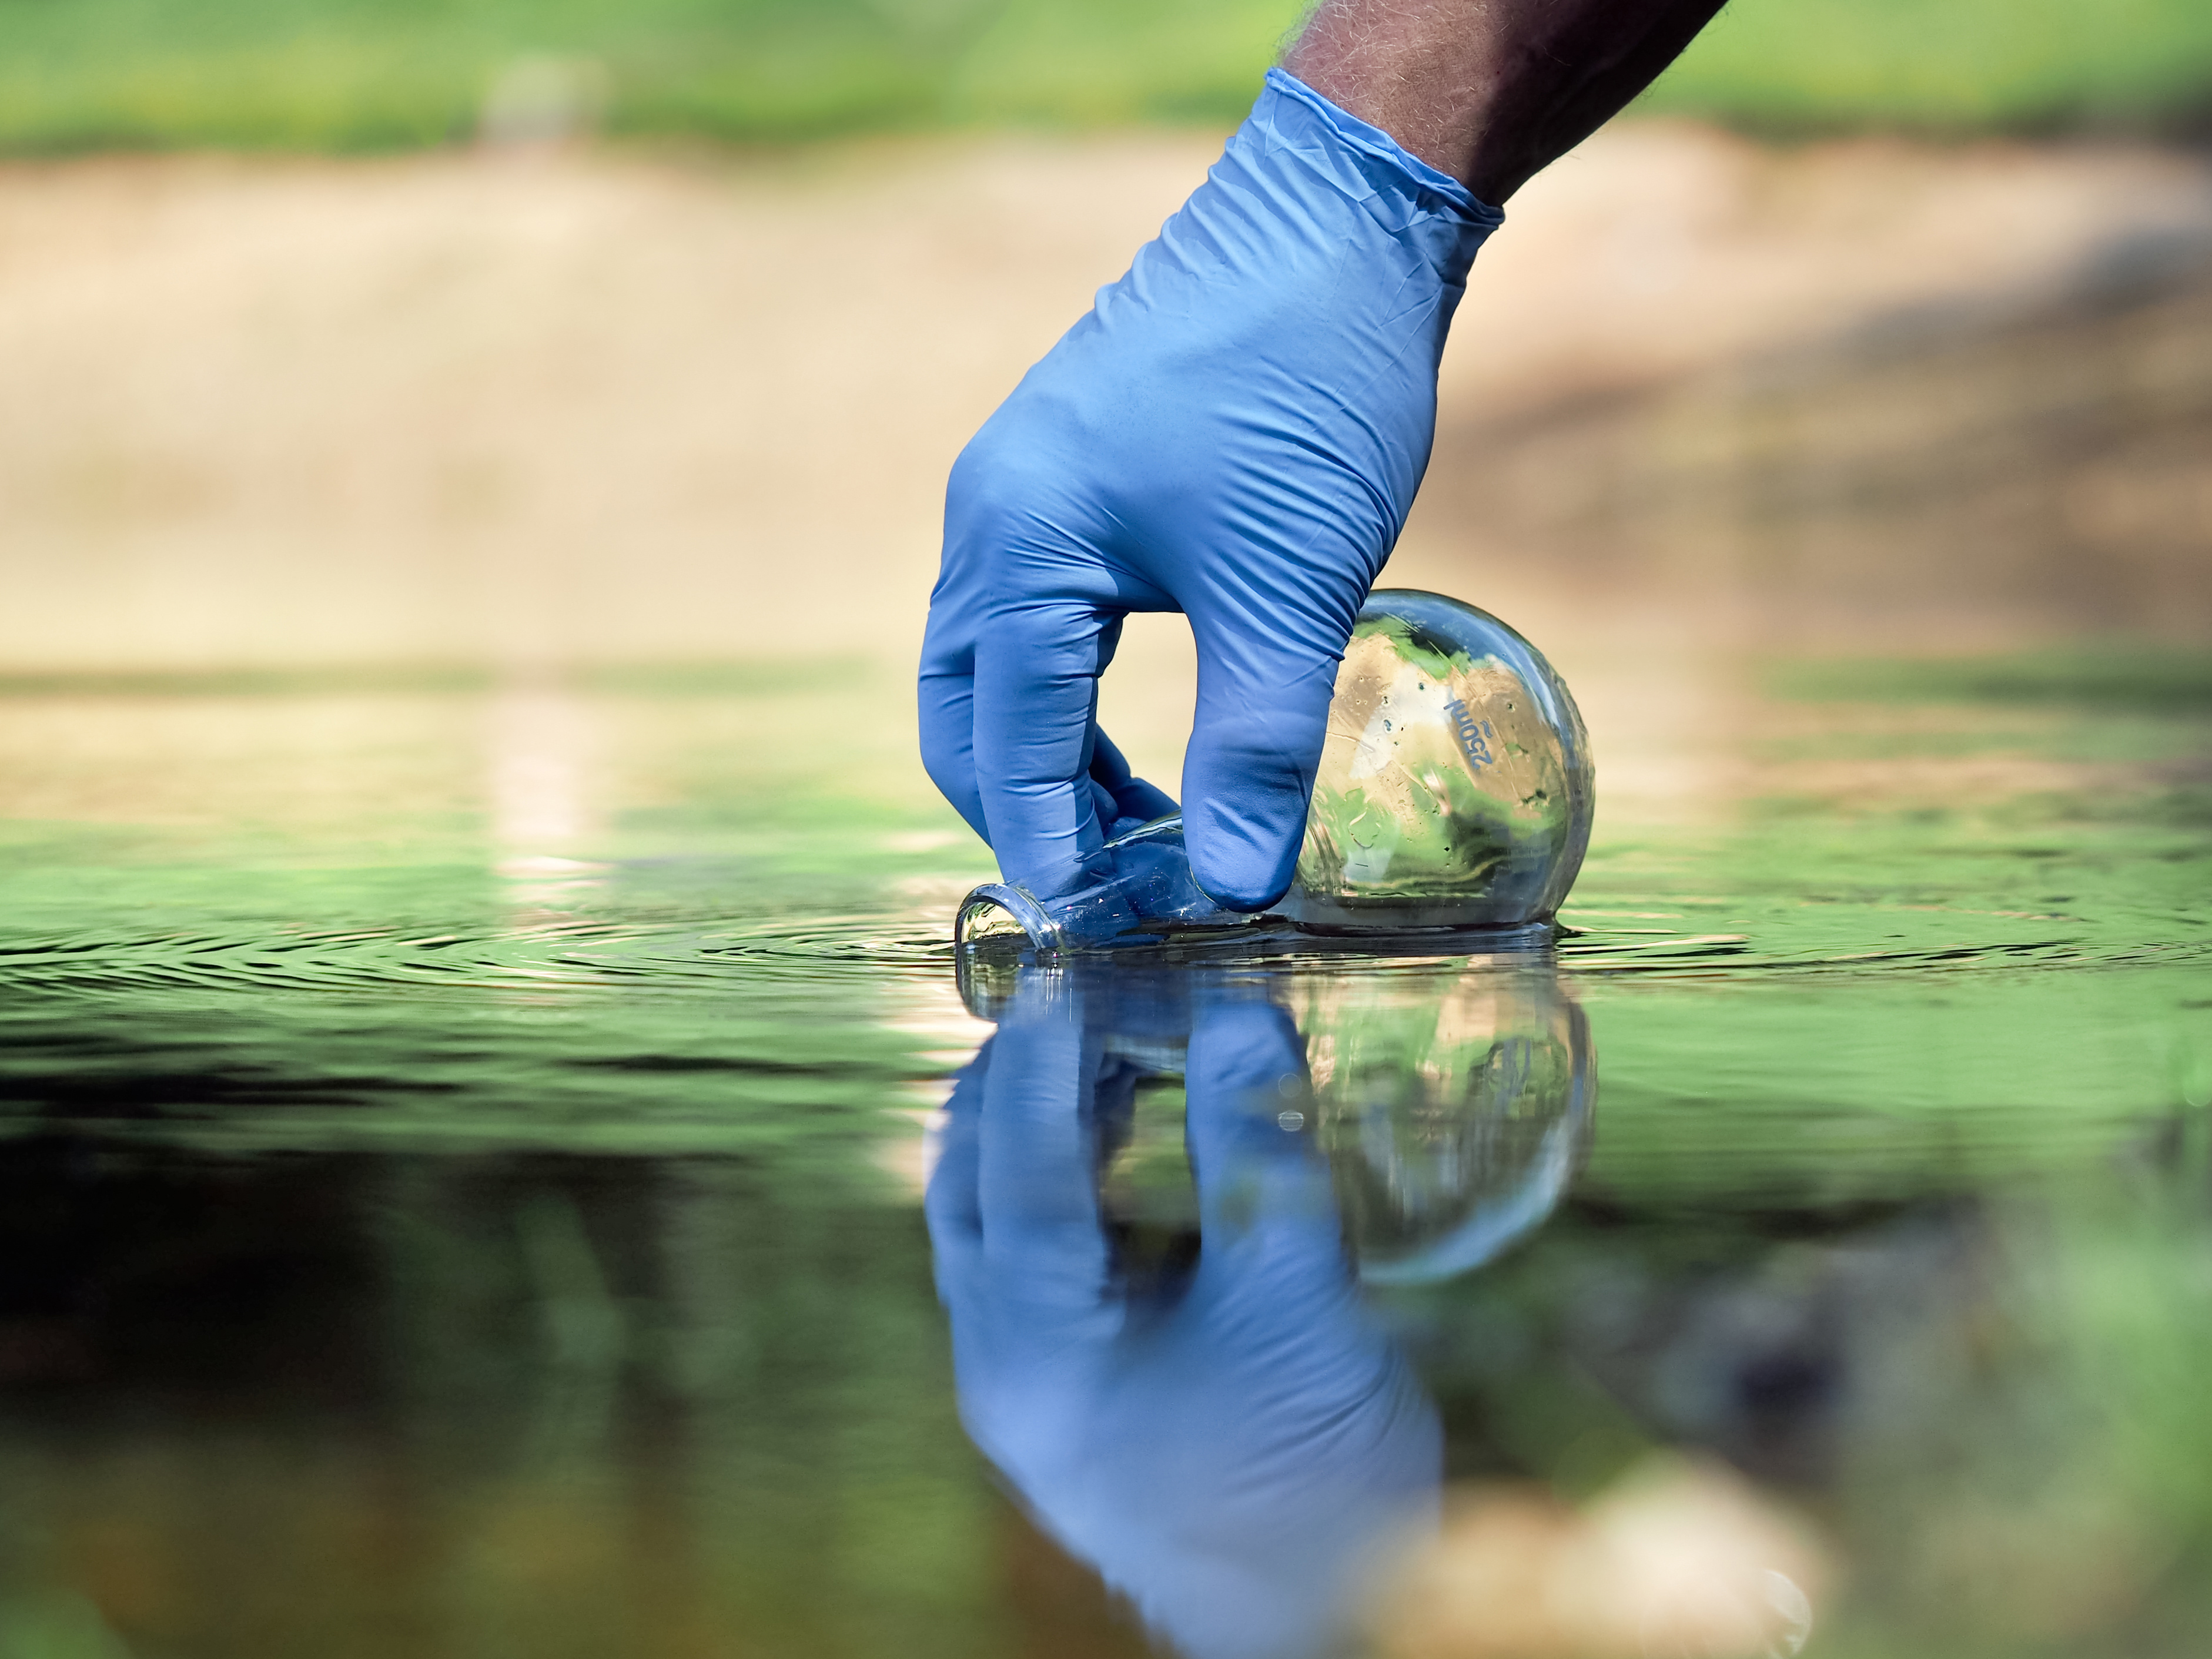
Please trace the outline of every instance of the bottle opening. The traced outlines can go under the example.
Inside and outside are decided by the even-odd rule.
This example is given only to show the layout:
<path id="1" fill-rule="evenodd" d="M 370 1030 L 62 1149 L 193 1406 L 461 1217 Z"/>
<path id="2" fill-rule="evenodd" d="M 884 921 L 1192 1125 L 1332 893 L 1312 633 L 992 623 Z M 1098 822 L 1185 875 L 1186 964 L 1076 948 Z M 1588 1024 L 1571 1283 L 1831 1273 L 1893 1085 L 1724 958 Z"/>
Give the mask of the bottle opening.
<path id="1" fill-rule="evenodd" d="M 964 953 L 972 949 L 998 954 L 1030 946 L 1046 950 L 1058 946 L 1060 931 L 1036 899 L 1021 889 L 998 882 L 976 887 L 966 898 L 956 917 L 954 930 L 956 950 Z"/>

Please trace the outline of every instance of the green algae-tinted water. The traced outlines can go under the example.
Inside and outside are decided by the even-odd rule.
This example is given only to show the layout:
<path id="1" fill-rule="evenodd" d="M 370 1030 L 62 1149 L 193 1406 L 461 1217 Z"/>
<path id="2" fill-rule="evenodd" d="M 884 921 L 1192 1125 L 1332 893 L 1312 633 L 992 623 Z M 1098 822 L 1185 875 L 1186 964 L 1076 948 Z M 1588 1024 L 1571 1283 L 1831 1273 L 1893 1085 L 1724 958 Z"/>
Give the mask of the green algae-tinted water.
<path id="1" fill-rule="evenodd" d="M 1550 1548 L 1589 1606 L 1628 1605 L 1650 1651 L 1787 1650 L 1803 1623 L 1783 1592 L 1731 1638 L 1653 1620 L 1617 1558 L 1572 1552 L 1634 1490 L 1674 1490 L 1662 1535 L 1785 1577 L 1813 1615 L 1809 1651 L 1875 1654 L 2199 1652 L 2212 1608 L 2212 696 L 2199 658 L 2084 652 L 2000 661 L 1766 668 L 1698 788 L 1607 805 L 1606 731 L 1594 854 L 1548 953 L 1318 951 L 1014 976 L 970 1013 L 945 944 L 951 904 L 986 864 L 913 767 L 896 687 L 738 670 L 486 685 L 458 677 L 15 683 L 0 711 L 0 1655 L 1095 1654 L 1231 1654 L 1626 1651 L 1616 1626 L 1532 1613 Z M 1504 1504 L 1491 1532 L 1435 1531 L 1439 1505 Z M 1447 1608 L 1443 1582 L 1481 1584 L 1477 1617 Z"/>

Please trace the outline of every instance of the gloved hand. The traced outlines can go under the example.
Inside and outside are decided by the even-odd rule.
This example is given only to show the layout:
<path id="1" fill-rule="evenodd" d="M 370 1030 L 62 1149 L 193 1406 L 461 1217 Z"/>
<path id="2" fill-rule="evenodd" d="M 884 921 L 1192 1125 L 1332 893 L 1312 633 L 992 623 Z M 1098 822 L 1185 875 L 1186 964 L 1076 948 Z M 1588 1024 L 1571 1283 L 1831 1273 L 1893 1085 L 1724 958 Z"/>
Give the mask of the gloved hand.
<path id="1" fill-rule="evenodd" d="M 1170 796 L 1136 778 L 1095 722 L 1097 688 L 1129 611 L 1182 611 L 1191 622 L 1199 656 L 1198 709 L 1183 777 L 1190 862 L 1203 889 L 1232 909 L 1264 910 L 1290 885 L 1338 663 L 1358 609 L 1396 540 L 1427 462 L 1433 434 L 1437 362 L 1474 253 L 1502 215 L 1390 139 L 1278 70 L 1205 183 L 988 421 L 957 461 L 949 483 L 943 567 L 933 599 L 920 684 L 923 759 L 938 786 L 997 852 L 1004 875 L 1048 901 L 1086 887 L 1106 873 L 1097 849 L 1110 833 L 1174 808 Z"/>
<path id="2" fill-rule="evenodd" d="M 939 1292 L 950 1313 L 962 1420 L 1042 1525 L 1140 1610 L 1148 1626 L 1192 1659 L 1304 1659 L 1333 1650 L 1372 1549 L 1434 1519 L 1443 1459 L 1440 1425 L 1406 1361 L 1363 1305 L 1344 1243 L 1327 1166 L 1306 1135 L 1278 1126 L 1286 1081 L 1302 1096 L 1304 1049 L 1288 1013 L 1228 979 L 1074 971 L 1061 976 L 1026 975 L 992 1039 L 957 1085 L 926 1204 Z M 1187 1147 L 1196 1178 L 1202 1244 L 1188 1276 L 1159 1287 L 1133 1285 L 1119 1272 L 1100 1197 L 1101 1164 L 1150 1056 L 1164 1055 L 1187 1032 Z"/>

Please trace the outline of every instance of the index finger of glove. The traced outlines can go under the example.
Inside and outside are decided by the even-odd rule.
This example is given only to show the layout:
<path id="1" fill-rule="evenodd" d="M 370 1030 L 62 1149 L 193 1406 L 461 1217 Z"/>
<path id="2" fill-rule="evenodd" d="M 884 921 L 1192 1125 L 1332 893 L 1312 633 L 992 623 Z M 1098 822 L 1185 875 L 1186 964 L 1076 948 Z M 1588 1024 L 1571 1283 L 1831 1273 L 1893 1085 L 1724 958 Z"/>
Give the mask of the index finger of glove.
<path id="1" fill-rule="evenodd" d="M 994 1038 L 993 1064 L 980 1096 L 975 1192 L 981 1238 L 981 1266 L 990 1275 L 1000 1301 L 1059 1317 L 1094 1314 L 1110 1267 L 1110 1250 L 1101 1224 L 1096 1166 L 1095 1101 L 1107 1064 L 1100 1034 L 1087 1028 L 1080 1008 L 1061 1002 L 1007 1021 Z"/>
<path id="2" fill-rule="evenodd" d="M 1006 875 L 1048 901 L 1079 891 L 1101 872 L 1092 870 L 1105 838 L 1091 782 L 1097 679 L 1111 653 L 1115 617 L 1085 599 L 1054 597 L 1016 601 L 998 608 L 975 647 L 973 691 L 973 761 L 976 790 L 992 845 Z"/>
<path id="3" fill-rule="evenodd" d="M 921 759 L 932 781 L 973 830 L 988 842 L 989 833 L 976 784 L 973 748 L 974 672 L 974 627 L 961 606 L 940 592 L 933 600 L 926 634 L 917 692 Z"/>

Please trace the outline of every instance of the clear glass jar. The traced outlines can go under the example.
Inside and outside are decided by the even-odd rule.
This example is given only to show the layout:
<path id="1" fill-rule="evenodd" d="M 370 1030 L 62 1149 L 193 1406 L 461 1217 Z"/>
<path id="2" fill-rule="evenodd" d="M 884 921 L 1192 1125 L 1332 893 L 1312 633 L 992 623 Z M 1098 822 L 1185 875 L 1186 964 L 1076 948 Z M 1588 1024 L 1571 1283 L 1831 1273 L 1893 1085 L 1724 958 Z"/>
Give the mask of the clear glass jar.
<path id="1" fill-rule="evenodd" d="M 1340 669 L 1294 885 L 1280 912 L 1304 926 L 1342 929 L 1520 926 L 1552 917 L 1572 885 L 1587 848 L 1594 807 L 1594 773 L 1586 732 L 1572 697 L 1540 652 L 1507 625 L 1478 609 L 1436 594 L 1398 589 L 1376 592 L 1360 614 Z"/>

